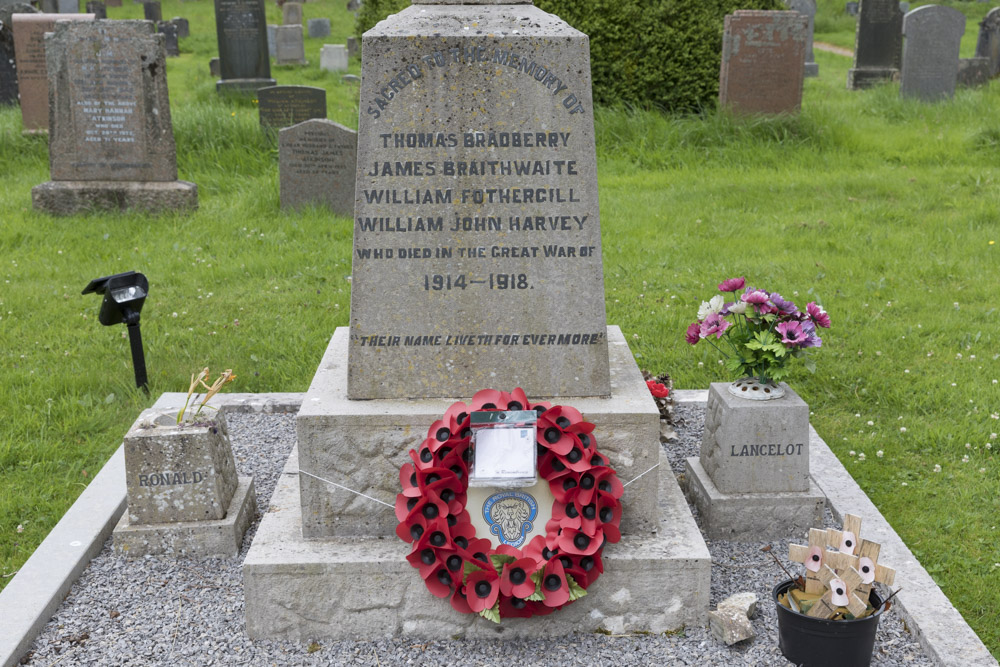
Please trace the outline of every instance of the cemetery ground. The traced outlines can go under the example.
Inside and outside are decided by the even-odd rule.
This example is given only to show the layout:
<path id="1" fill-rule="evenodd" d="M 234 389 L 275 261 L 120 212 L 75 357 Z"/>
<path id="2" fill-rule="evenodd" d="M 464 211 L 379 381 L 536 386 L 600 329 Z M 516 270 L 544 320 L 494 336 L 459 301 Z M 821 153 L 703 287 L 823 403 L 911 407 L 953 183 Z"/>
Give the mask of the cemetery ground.
<path id="1" fill-rule="evenodd" d="M 799 368 L 788 381 L 812 408 L 811 422 L 986 644 L 1000 657 L 1000 519 L 1000 460 L 1000 334 L 996 288 L 1000 281 L 1000 168 L 1000 87 L 958 91 L 954 100 L 931 105 L 899 100 L 896 84 L 857 93 L 843 89 L 850 59 L 817 50 L 820 77 L 807 80 L 800 117 L 738 120 L 717 111 L 686 117 L 599 108 L 596 119 L 608 322 L 621 326 L 641 368 L 671 374 L 677 388 L 703 388 L 726 377 L 712 348 L 687 346 L 682 334 L 718 281 L 737 276 L 800 301 L 820 301 L 834 319 L 814 376 Z M 17 108 L 0 111 L 0 406 L 0 587 L 14 574 L 116 448 L 135 417 L 163 391 L 184 391 L 193 372 L 234 368 L 238 392 L 304 392 L 335 327 L 349 324 L 352 222 L 315 208 L 293 213 L 278 209 L 277 145 L 261 133 L 253 102 L 218 101 L 207 61 L 217 53 L 211 3 L 164 0 L 163 15 L 189 17 L 192 34 L 167 64 L 180 178 L 198 184 L 201 208 L 192 215 L 107 214 L 54 218 L 31 211 L 30 188 L 49 179 L 45 137 L 23 136 Z M 91 278 L 134 269 L 147 274 L 151 291 L 141 318 L 151 392 L 135 390 L 124 327 L 101 328 L 96 317 L 100 300 L 79 293 Z M 340 0 L 304 4 L 304 18 L 331 17 L 331 37 L 306 40 L 307 67 L 273 67 L 278 83 L 322 86 L 328 90 L 328 118 L 357 128 L 357 86 L 318 69 L 320 45 L 345 42 L 354 22 Z M 817 18 L 817 40 L 853 47 L 849 22 Z M 971 17 L 961 55 L 972 55 L 977 23 L 990 4 L 953 3 Z M 112 18 L 142 18 L 141 4 L 108 9 Z M 268 23 L 280 23 L 279 9 L 268 2 Z M 837 3 L 821 0 L 821 12 L 831 13 Z"/>

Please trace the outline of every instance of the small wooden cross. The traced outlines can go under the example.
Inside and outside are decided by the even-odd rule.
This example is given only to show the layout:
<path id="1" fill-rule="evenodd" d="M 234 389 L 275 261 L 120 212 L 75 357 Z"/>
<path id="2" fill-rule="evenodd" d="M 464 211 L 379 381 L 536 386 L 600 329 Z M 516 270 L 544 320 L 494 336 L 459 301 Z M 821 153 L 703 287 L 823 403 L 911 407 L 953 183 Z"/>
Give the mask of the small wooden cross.
<path id="1" fill-rule="evenodd" d="M 805 581 L 805 592 L 811 594 L 821 594 L 826 587 L 820 576 L 827 558 L 833 554 L 826 550 L 827 531 L 813 528 L 809 532 L 808 546 L 792 544 L 789 545 L 789 561 L 806 564 Z M 816 571 L 810 570 L 810 562 L 814 568 L 817 563 L 819 567 Z"/>
<path id="2" fill-rule="evenodd" d="M 859 563 L 850 563 L 867 579 L 869 573 L 866 569 L 874 567 L 874 575 L 869 583 L 863 583 L 858 592 L 865 600 L 870 592 L 872 584 L 876 581 L 891 587 L 894 581 L 895 569 L 878 565 L 878 561 L 881 545 L 865 539 L 861 539 L 860 535 L 862 519 L 856 515 L 846 514 L 844 517 L 843 530 L 830 529 L 826 531 L 826 544 L 843 553 L 851 553 L 859 558 Z M 830 563 L 836 572 L 841 573 L 841 565 Z M 871 563 L 860 561 L 860 559 L 869 559 Z"/>
<path id="3" fill-rule="evenodd" d="M 839 595 L 846 595 L 848 599 L 847 609 L 853 616 L 858 617 L 866 611 L 868 605 L 855 592 L 862 581 L 861 575 L 854 567 L 849 567 L 838 577 L 837 573 L 828 566 L 824 565 L 820 571 L 820 578 L 827 589 L 820 599 L 815 602 L 806 615 L 815 618 L 832 618 L 837 612 L 839 605 L 833 603 L 834 587 Z"/>

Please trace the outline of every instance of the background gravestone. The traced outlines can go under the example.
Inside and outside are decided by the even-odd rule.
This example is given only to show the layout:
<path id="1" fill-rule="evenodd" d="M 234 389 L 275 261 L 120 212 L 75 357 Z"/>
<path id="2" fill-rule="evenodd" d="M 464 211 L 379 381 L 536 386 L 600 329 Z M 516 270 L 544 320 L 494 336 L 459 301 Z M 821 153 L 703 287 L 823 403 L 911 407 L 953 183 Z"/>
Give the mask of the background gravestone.
<path id="1" fill-rule="evenodd" d="M 275 30 L 275 59 L 277 65 L 303 65 L 308 64 L 305 58 L 303 31 L 301 24 L 277 26 Z"/>
<path id="2" fill-rule="evenodd" d="M 335 72 L 340 71 L 346 71 L 348 68 L 348 55 L 346 47 L 343 45 L 326 44 L 321 47 L 320 54 L 320 70 Z"/>
<path id="3" fill-rule="evenodd" d="M 74 14 L 79 13 L 79 0 L 57 0 L 57 12 L 61 14 Z"/>
<path id="4" fill-rule="evenodd" d="M 158 24 L 158 31 L 164 35 L 164 44 L 165 52 L 168 57 L 177 57 L 180 55 L 179 44 L 179 33 L 178 26 L 172 22 L 166 22 L 160 21 Z"/>
<path id="5" fill-rule="evenodd" d="M 45 38 L 47 68 L 51 76 L 49 95 L 51 106 L 49 146 L 51 181 L 31 189 L 34 208 L 58 215 L 66 215 L 92 209 L 186 210 L 197 207 L 197 186 L 177 179 L 176 157 L 167 86 L 163 38 L 149 21 L 89 21 L 69 23 L 60 21 Z"/>
<path id="6" fill-rule="evenodd" d="M 903 23 L 904 44 L 900 91 L 901 97 L 932 101 L 953 97 L 957 78 L 960 43 L 965 30 L 966 21 L 963 13 L 949 7 L 928 5 L 920 7 L 906 14 Z"/>
<path id="7" fill-rule="evenodd" d="M 356 37 L 351 36 L 346 39 L 346 44 L 348 55 L 348 57 L 353 57 L 358 51 L 358 46 Z"/>
<path id="8" fill-rule="evenodd" d="M 24 14 L 17 13 L 12 16 L 16 61 L 18 72 L 18 84 L 22 117 L 22 126 L 25 133 L 49 132 L 49 82 L 45 56 L 44 34 L 53 30 L 56 20 L 94 21 L 94 14 L 63 15 L 50 13 Z"/>
<path id="9" fill-rule="evenodd" d="M 332 121 L 324 119 L 311 119 L 279 131 L 279 143 L 280 202 L 282 209 L 292 209 L 312 204 L 325 204 L 335 213 L 349 218 L 353 216 L 355 199 L 355 179 L 357 164 L 357 133 Z"/>
<path id="10" fill-rule="evenodd" d="M 720 75 L 719 106 L 729 106 L 737 113 L 797 113 L 801 105 L 808 22 L 806 17 L 794 11 L 773 11 L 739 10 L 725 17 Z"/>
<path id="11" fill-rule="evenodd" d="M 853 90 L 868 88 L 876 84 L 898 77 L 902 59 L 902 31 L 903 13 L 899 7 L 898 0 L 861 0 L 856 32 L 854 67 L 848 71 L 847 88 Z"/>
<path id="12" fill-rule="evenodd" d="M 845 11 L 848 15 L 853 16 L 857 16 L 859 11 L 859 2 L 855 1 L 850 1 L 845 3 Z"/>
<path id="13" fill-rule="evenodd" d="M 981 23 L 975 53 L 975 57 L 988 58 L 990 78 L 1000 75 L 1000 6 L 989 11 Z"/>
<path id="14" fill-rule="evenodd" d="M 266 128 L 278 128 L 291 126 L 311 119 L 326 118 L 327 108 L 325 89 L 307 86 L 272 86 L 257 90 L 260 125 Z"/>
<path id="15" fill-rule="evenodd" d="M 790 10 L 796 11 L 808 19 L 808 33 L 806 46 L 804 72 L 804 76 L 809 77 L 816 77 L 819 73 L 819 67 L 814 58 L 813 44 L 814 32 L 814 26 L 816 11 L 816 0 L 786 0 L 786 3 Z"/>
<path id="16" fill-rule="evenodd" d="M 307 20 L 307 27 L 309 38 L 322 38 L 330 35 L 331 29 L 330 18 L 313 18 Z"/>
<path id="17" fill-rule="evenodd" d="M 37 13 L 37 10 L 23 2 L 0 4 L 0 105 L 18 105 L 18 83 L 13 29 L 11 17 L 14 12 L 22 12 Z"/>
<path id="18" fill-rule="evenodd" d="M 51 13 L 55 14 L 59 13 L 59 6 L 57 0 L 40 0 L 38 5 L 42 12 L 43 13 Z"/>
<path id="19" fill-rule="evenodd" d="M 266 27 L 268 53 L 269 57 L 274 58 L 276 55 L 276 42 L 275 38 L 277 26 L 276 24 L 268 24 Z"/>
<path id="20" fill-rule="evenodd" d="M 976 57 L 972 58 L 959 59 L 958 65 L 956 85 L 962 87 L 976 87 L 984 85 L 988 83 L 991 77 L 991 70 L 989 58 L 983 58 Z"/>
<path id="21" fill-rule="evenodd" d="M 286 2 L 282 7 L 283 25 L 301 25 L 303 22 L 303 11 L 302 4 L 297 2 Z"/>
<path id="22" fill-rule="evenodd" d="M 95 20 L 102 20 L 107 18 L 106 4 L 98 0 L 93 0 L 86 3 L 86 7 L 87 13 L 91 13 L 95 15 Z"/>
<path id="23" fill-rule="evenodd" d="M 219 58 L 212 58 L 209 62 L 210 75 L 214 77 L 219 77 L 221 73 L 220 64 Z"/>
<path id="24" fill-rule="evenodd" d="M 121 7 L 122 5 L 122 0 L 106 0 L 105 3 L 107 7 Z"/>
<path id="25" fill-rule="evenodd" d="M 178 27 L 178 38 L 188 38 L 190 35 L 190 26 L 188 18 L 179 17 L 175 17 L 170 20 Z"/>
<path id="26" fill-rule="evenodd" d="M 161 3 L 157 0 L 148 0 L 143 2 L 144 18 L 155 23 L 158 23 L 162 21 L 162 12 Z"/>
<path id="27" fill-rule="evenodd" d="M 275 81 L 271 78 L 267 42 L 267 31 L 263 0 L 215 0 L 215 10 L 221 77 L 216 85 L 218 92 L 254 96 L 258 88 L 275 85 Z"/>

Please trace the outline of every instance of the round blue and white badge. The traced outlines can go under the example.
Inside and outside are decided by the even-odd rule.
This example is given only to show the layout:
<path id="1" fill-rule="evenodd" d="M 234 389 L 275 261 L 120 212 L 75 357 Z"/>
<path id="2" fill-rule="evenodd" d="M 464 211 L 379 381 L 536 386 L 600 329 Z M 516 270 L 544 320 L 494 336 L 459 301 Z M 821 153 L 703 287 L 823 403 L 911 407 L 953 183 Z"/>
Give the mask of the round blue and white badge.
<path id="1" fill-rule="evenodd" d="M 483 504 L 483 516 L 490 528 L 490 532 L 503 544 L 518 548 L 525 542 L 526 535 L 532 530 L 534 521 L 538 513 L 538 504 L 533 496 L 525 492 L 507 490 L 490 495 Z"/>

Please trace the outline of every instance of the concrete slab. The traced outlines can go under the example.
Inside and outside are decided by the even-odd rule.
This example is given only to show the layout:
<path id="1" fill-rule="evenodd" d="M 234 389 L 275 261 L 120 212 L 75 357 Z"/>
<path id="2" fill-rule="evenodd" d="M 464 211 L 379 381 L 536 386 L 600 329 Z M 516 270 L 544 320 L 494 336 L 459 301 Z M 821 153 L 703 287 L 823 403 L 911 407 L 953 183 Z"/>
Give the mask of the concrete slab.
<path id="1" fill-rule="evenodd" d="M 784 538 L 791 534 L 807 533 L 809 528 L 821 525 L 826 498 L 815 482 L 809 479 L 809 491 L 793 491 L 773 493 L 738 493 L 728 494 L 720 491 L 697 457 L 687 458 L 687 468 L 684 475 L 684 491 L 696 506 L 702 519 L 702 526 L 707 538 L 736 541 L 756 541 Z"/>
<path id="2" fill-rule="evenodd" d="M 442 416 L 455 399 L 404 400 L 400 399 L 351 400 L 347 399 L 349 328 L 337 328 L 302 404 L 296 427 L 303 474 L 301 478 L 303 529 L 308 538 L 339 536 L 392 536 L 398 522 L 393 512 L 372 512 L 372 501 L 321 480 L 329 481 L 391 504 L 399 491 L 398 470 L 409 461 L 407 451 L 420 445 L 434 421 Z M 610 398 L 584 397 L 564 399 L 598 427 L 592 435 L 624 483 L 650 470 L 659 460 L 659 413 L 619 327 L 609 326 L 607 332 L 612 393 Z M 648 474 L 631 484 L 629 498 L 623 502 L 622 533 L 630 534 L 647 533 L 657 527 L 658 477 Z M 493 387 L 510 391 L 516 387 Z"/>
<path id="3" fill-rule="evenodd" d="M 114 530 L 114 548 L 130 558 L 161 554 L 191 558 L 231 558 L 239 553 L 245 531 L 255 517 L 257 505 L 252 477 L 240 477 L 224 518 L 215 520 L 188 521 L 154 524 L 130 524 L 128 512 L 123 514 Z"/>
<path id="4" fill-rule="evenodd" d="M 712 559 L 664 458 L 657 470 L 661 492 L 657 533 L 624 537 L 620 543 L 607 545 L 603 558 L 605 571 L 590 588 L 587 596 L 542 619 L 506 619 L 498 626 L 477 616 L 455 612 L 446 600 L 433 598 L 405 557 L 410 548 L 395 537 L 303 539 L 299 500 L 298 451 L 291 454 L 244 563 L 246 630 L 253 639 L 289 639 L 294 640 L 374 638 L 406 635 L 429 639 L 445 639 L 457 636 L 497 638 L 556 636 L 600 630 L 616 633 L 645 631 L 657 633 L 707 621 Z"/>

